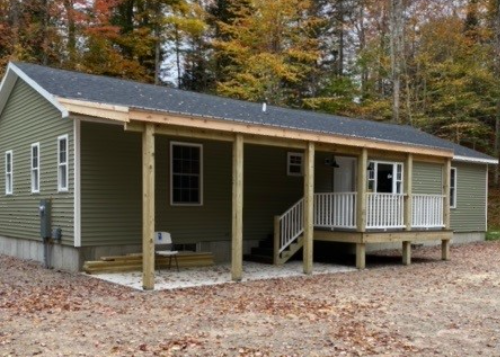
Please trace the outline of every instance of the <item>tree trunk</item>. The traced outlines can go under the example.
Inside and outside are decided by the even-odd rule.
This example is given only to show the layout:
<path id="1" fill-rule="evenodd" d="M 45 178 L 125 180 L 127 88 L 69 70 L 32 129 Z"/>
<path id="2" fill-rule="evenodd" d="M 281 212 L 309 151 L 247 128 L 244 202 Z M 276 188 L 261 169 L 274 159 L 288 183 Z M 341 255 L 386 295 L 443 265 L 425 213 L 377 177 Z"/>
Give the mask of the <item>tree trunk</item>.
<path id="1" fill-rule="evenodd" d="M 70 66 L 73 69 L 76 65 L 76 28 L 74 19 L 74 15 L 73 0 L 65 0 L 64 3 L 67 19 L 68 41 L 68 50 Z"/>
<path id="2" fill-rule="evenodd" d="M 495 57 L 494 68 L 495 78 L 500 78 L 500 0 L 494 0 L 494 15 L 492 23 L 494 31 L 494 51 Z M 497 99 L 496 111 L 495 124 L 495 135 L 494 146 L 495 154 L 500 160 L 500 99 Z M 495 165 L 494 176 L 494 183 L 495 187 L 499 187 L 499 183 L 500 171 L 499 165 Z"/>
<path id="3" fill-rule="evenodd" d="M 11 45 L 13 50 L 12 51 L 13 54 L 16 55 L 17 49 L 18 43 L 19 45 L 19 13 L 20 11 L 19 6 L 20 8 L 19 0 L 10 0 L 9 15 L 9 21 L 11 26 L 12 40 Z"/>
<path id="4" fill-rule="evenodd" d="M 403 0 L 390 0 L 390 47 L 391 69 L 392 91 L 392 121 L 396 123 L 400 123 L 400 96 L 401 92 L 400 88 L 401 84 L 401 68 L 403 44 L 403 26 L 404 28 Z"/>

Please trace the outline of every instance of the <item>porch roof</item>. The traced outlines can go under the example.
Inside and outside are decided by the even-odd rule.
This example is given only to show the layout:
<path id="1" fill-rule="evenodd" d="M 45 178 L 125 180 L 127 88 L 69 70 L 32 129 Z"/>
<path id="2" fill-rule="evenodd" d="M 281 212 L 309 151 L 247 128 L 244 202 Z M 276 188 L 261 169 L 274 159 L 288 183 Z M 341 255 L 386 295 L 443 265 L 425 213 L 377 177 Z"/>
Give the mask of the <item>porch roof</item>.
<path id="1" fill-rule="evenodd" d="M 255 103 L 193 92 L 152 85 L 109 77 L 56 69 L 43 66 L 24 63 L 15 63 L 14 66 L 21 71 L 31 80 L 50 94 L 56 97 L 126 107 L 126 109 L 138 109 L 176 115 L 204 118 L 242 124 L 265 126 L 273 128 L 297 130 L 302 132 L 323 134 L 390 143 L 430 148 L 452 152 L 456 158 L 474 162 L 495 163 L 496 159 L 484 154 L 436 137 L 409 126 L 397 125 L 325 114 L 309 111 L 270 106 L 264 111 L 262 103 Z"/>

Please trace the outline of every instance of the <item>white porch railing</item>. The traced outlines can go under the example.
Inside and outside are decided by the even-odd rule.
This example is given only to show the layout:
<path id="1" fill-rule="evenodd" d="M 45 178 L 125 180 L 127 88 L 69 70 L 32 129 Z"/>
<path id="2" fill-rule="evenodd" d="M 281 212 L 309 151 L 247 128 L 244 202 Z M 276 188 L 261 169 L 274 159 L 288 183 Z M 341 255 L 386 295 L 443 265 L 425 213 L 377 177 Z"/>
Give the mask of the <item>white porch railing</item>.
<path id="1" fill-rule="evenodd" d="M 356 229 L 356 192 L 343 192 L 341 193 L 315 193 L 314 198 L 314 215 L 313 223 L 315 227 Z M 367 193 L 366 206 L 366 229 L 380 229 L 401 228 L 405 227 L 404 216 L 404 195 L 384 193 Z M 444 195 L 412 195 L 412 227 L 419 228 L 435 228 L 444 226 L 443 217 L 443 211 Z M 279 253 L 283 251 L 299 237 L 304 231 L 303 221 L 304 217 L 304 200 L 302 198 L 280 216 L 276 217 L 276 242 Z"/>
<path id="2" fill-rule="evenodd" d="M 400 228 L 404 227 L 404 220 L 403 216 L 404 208 L 404 196 L 399 194 L 373 193 L 368 193 L 366 203 L 366 228 L 373 228 L 381 229 L 392 228 Z"/>
<path id="3" fill-rule="evenodd" d="M 302 198 L 289 209 L 282 215 L 278 217 L 279 233 L 279 253 L 286 249 L 292 242 L 302 234 L 304 230 L 303 223 L 303 205 L 304 199 Z"/>
<path id="4" fill-rule="evenodd" d="M 356 192 L 337 192 L 333 193 L 316 193 L 314 197 L 314 226 L 318 227 L 335 228 L 356 228 Z"/>
<path id="5" fill-rule="evenodd" d="M 412 196 L 412 219 L 411 226 L 417 228 L 429 228 L 444 227 L 443 206 L 445 196 L 441 195 L 429 195 L 420 194 Z"/>

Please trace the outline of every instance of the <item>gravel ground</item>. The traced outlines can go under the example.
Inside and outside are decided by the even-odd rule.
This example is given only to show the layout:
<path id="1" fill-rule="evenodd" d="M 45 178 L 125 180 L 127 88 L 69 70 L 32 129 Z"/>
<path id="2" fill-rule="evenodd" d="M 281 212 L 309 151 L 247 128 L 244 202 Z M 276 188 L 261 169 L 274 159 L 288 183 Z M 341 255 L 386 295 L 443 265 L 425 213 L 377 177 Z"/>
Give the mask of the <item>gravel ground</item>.
<path id="1" fill-rule="evenodd" d="M 331 356 L 500 356 L 500 242 L 451 247 L 452 262 L 440 262 L 440 249 L 424 248 L 414 251 L 414 264 L 402 267 L 398 251 L 368 258 L 368 269 L 363 271 L 277 279 L 173 290 L 142 292 L 86 276 L 42 269 L 38 264 L 0 256 L 0 356 Z"/>

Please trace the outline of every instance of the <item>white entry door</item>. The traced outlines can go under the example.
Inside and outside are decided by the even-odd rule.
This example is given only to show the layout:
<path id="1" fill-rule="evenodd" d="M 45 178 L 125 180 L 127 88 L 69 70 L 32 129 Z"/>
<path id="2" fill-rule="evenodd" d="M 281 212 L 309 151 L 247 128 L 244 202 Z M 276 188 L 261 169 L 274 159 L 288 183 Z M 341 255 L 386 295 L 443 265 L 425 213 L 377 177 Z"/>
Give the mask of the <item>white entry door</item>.
<path id="1" fill-rule="evenodd" d="M 356 158 L 348 157 L 336 156 L 336 161 L 339 166 L 338 168 L 334 168 L 333 181 L 334 192 L 355 192 L 355 176 Z"/>

